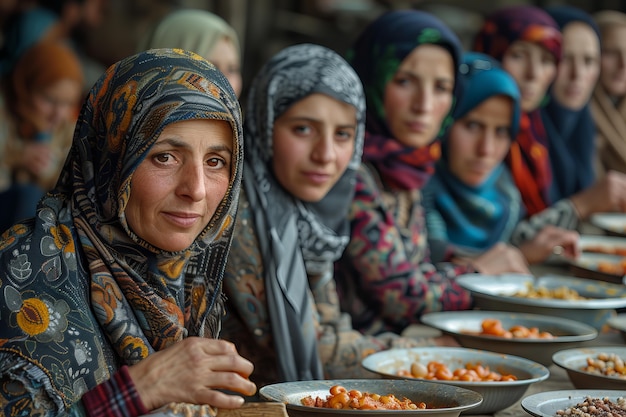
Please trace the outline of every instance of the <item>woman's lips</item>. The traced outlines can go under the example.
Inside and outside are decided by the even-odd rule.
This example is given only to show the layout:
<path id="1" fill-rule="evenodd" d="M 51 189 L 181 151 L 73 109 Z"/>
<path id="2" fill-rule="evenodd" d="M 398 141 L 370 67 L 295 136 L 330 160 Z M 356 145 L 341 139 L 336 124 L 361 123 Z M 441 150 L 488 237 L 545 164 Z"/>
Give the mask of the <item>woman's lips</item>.
<path id="1" fill-rule="evenodd" d="M 183 227 L 189 227 L 194 225 L 198 220 L 201 216 L 199 214 L 191 213 L 185 213 L 167 212 L 163 214 L 171 221 L 171 222 Z"/>

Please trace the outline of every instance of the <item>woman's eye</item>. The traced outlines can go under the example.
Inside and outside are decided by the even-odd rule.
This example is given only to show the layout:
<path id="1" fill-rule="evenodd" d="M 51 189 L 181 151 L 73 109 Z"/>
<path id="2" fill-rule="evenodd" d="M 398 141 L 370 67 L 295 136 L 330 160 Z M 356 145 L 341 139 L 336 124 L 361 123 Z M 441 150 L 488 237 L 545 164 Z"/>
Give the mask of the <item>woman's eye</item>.
<path id="1" fill-rule="evenodd" d="M 215 168 L 223 168 L 226 164 L 226 163 L 223 159 L 219 158 L 209 158 L 207 162 L 208 166 Z"/>
<path id="2" fill-rule="evenodd" d="M 293 130 L 294 130 L 295 133 L 301 135 L 305 135 L 311 132 L 311 128 L 309 126 L 303 125 L 298 125 L 300 126 L 295 126 Z"/>
<path id="3" fill-rule="evenodd" d="M 162 153 L 154 156 L 154 160 L 155 160 L 158 162 L 164 164 L 173 161 L 173 158 L 171 154 L 167 153 Z"/>
<path id="4" fill-rule="evenodd" d="M 352 131 L 346 130 L 339 130 L 336 134 L 340 141 L 351 141 L 354 135 Z"/>

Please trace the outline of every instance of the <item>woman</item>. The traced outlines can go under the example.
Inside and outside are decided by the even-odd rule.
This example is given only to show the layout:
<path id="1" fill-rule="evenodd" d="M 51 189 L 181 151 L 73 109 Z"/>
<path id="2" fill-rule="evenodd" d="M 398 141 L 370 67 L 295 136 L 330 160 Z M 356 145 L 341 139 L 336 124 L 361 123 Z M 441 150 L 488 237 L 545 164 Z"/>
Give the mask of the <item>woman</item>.
<path id="1" fill-rule="evenodd" d="M 351 223 L 350 243 L 338 265 L 337 274 L 343 309 L 351 314 L 356 328 L 369 334 L 376 334 L 386 330 L 400 332 L 408 325 L 419 321 L 421 314 L 432 311 L 466 309 L 471 307 L 471 298 L 452 279 L 460 274 L 478 271 L 487 273 L 512 272 L 529 272 L 519 250 L 499 244 L 488 252 L 470 261 L 472 266 L 444 264 L 436 266 L 431 262 L 427 242 L 421 198 L 421 190 L 431 175 L 435 161 L 439 156 L 438 135 L 450 110 L 457 87 L 456 74 L 461 49 L 459 41 L 452 31 L 431 14 L 412 10 L 401 10 L 384 14 L 368 26 L 358 39 L 350 55 L 352 64 L 364 84 L 367 102 L 366 133 L 363 164 L 357 175 L 356 193 L 348 217 Z"/>
<path id="2" fill-rule="evenodd" d="M 4 324 L 0 329 L 0 401 L 5 415 L 140 415 L 159 409 L 182 415 L 205 415 L 209 407 L 235 408 L 243 404 L 243 398 L 217 391 L 222 388 L 250 396 L 256 388 L 247 378 L 253 365 L 238 355 L 233 345 L 216 339 L 223 308 L 220 287 L 234 222 L 242 171 L 242 130 L 239 104 L 226 79 L 209 63 L 193 53 L 166 49 L 148 51 L 127 58 L 112 66 L 93 87 L 82 108 L 69 157 L 56 187 L 42 199 L 34 219 L 11 227 L 0 240 L 0 266 L 3 295 L 0 312 Z"/>
<path id="3" fill-rule="evenodd" d="M 242 89 L 241 58 L 238 36 L 234 29 L 222 18 L 208 11 L 197 9 L 182 9 L 173 12 L 164 17 L 157 25 L 147 39 L 140 43 L 140 50 L 155 48 L 179 48 L 195 52 L 211 62 L 226 76 L 238 97 L 240 96 Z"/>
<path id="4" fill-rule="evenodd" d="M 626 96 L 626 44 L 626 14 L 612 10 L 606 10 L 596 13 L 593 17 L 600 30 L 602 43 L 600 76 L 591 101 L 591 108 L 597 131 L 596 141 L 597 153 L 596 171 L 599 177 L 612 170 L 626 174 L 626 100 L 622 99 Z"/>
<path id="5" fill-rule="evenodd" d="M 5 202 L 0 209 L 0 233 L 17 222 L 34 215 L 37 202 L 45 192 L 54 186 L 70 147 L 83 87 L 83 73 L 77 55 L 63 43 L 51 41 L 43 41 L 36 44 L 22 55 L 10 77 L 3 82 L 0 99 L 0 199 Z"/>
<path id="6" fill-rule="evenodd" d="M 350 327 L 350 318 L 340 312 L 333 274 L 333 263 L 341 254 L 348 240 L 349 230 L 346 215 L 354 190 L 354 177 L 362 154 L 364 119 L 364 101 L 361 83 L 346 61 L 330 49 L 310 44 L 300 44 L 283 49 L 268 61 L 253 80 L 246 110 L 244 188 L 239 207 L 236 236 L 231 249 L 224 282 L 224 290 L 228 299 L 221 337 L 238 345 L 243 356 L 252 360 L 256 368 L 251 378 L 259 386 L 276 382 L 331 378 L 367 377 L 372 375 L 361 367 L 361 361 L 367 354 L 393 346 L 414 346 L 419 342 L 388 335 L 376 339 L 363 336 Z"/>
<path id="7" fill-rule="evenodd" d="M 548 138 L 548 145 L 553 175 L 553 180 L 550 192 L 550 201 L 556 201 L 571 196 L 592 185 L 595 179 L 593 163 L 595 134 L 595 127 L 588 104 L 599 75 L 600 67 L 600 42 L 598 29 L 590 15 L 577 8 L 569 6 L 556 6 L 545 9 L 558 25 L 562 33 L 562 58 L 559 64 L 556 77 L 550 91 L 548 103 L 540 109 Z"/>
<path id="8" fill-rule="evenodd" d="M 545 11 L 533 6 L 511 6 L 497 10 L 488 17 L 475 40 L 475 50 L 494 57 L 515 79 L 522 93 L 520 131 L 508 154 L 506 161 L 521 194 L 527 216 L 533 216 L 548 207 L 555 209 L 550 224 L 569 229 L 576 229 L 582 220 L 586 220 L 595 212 L 618 211 L 626 210 L 626 176 L 613 173 L 565 199 L 550 201 L 550 185 L 554 179 L 549 154 L 549 142 L 540 113 L 540 109 L 548 90 L 556 75 L 557 65 L 561 57 L 561 34 L 557 24 Z M 575 176 L 573 171 L 558 174 Z"/>
<path id="9" fill-rule="evenodd" d="M 565 248 L 564 255 L 576 256 L 577 233 L 551 226 L 542 227 L 531 241 L 521 241 L 516 233 L 521 220 L 521 196 L 504 162 L 512 142 L 518 136 L 521 96 L 515 80 L 492 58 L 482 53 L 465 53 L 461 67 L 463 89 L 453 113 L 454 122 L 442 140 L 442 157 L 437 161 L 435 173 L 423 191 L 429 242 L 433 259 L 438 260 L 445 256 L 444 250 L 451 242 L 458 252 L 473 255 L 481 252 L 500 242 L 511 242 L 518 246 L 530 264 L 541 262 L 551 256 L 554 247 Z M 549 209 L 535 216 L 550 216 Z M 536 223 L 531 217 L 530 223 Z"/>

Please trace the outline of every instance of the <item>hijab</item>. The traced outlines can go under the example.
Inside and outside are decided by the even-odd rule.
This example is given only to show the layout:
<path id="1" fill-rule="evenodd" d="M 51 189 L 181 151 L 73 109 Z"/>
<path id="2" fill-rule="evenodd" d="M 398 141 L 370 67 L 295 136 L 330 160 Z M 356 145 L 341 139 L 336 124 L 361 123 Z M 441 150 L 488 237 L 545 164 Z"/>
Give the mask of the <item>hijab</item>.
<path id="1" fill-rule="evenodd" d="M 59 41 L 48 41 L 44 40 L 35 44 L 24 53 L 18 61 L 12 74 L 11 81 L 10 108 L 17 112 L 18 130 L 21 136 L 25 138 L 31 138 L 37 131 L 37 127 L 28 122 L 25 116 L 26 112 L 32 112 L 32 99 L 33 95 L 63 80 L 72 80 L 80 85 L 82 92 L 84 80 L 82 66 L 76 53 L 67 45 Z"/>
<path id="2" fill-rule="evenodd" d="M 239 54 L 240 47 L 237 33 L 224 19 L 206 10 L 194 9 L 180 9 L 169 14 L 159 22 L 150 35 L 140 44 L 140 49 L 161 48 L 179 48 L 195 52 L 207 59 L 220 39 L 225 37 L 231 41 Z"/>
<path id="3" fill-rule="evenodd" d="M 0 76 L 4 76 L 10 73 L 19 58 L 27 49 L 46 36 L 48 32 L 58 21 L 58 17 L 54 12 L 42 7 L 36 7 L 22 12 L 13 18 L 6 29 L 4 42 L 0 51 Z"/>
<path id="4" fill-rule="evenodd" d="M 591 185 L 594 181 L 593 157 L 594 153 L 595 127 L 588 103 L 581 110 L 571 110 L 560 104 L 554 95 L 550 95 L 548 103 L 541 109 L 542 117 L 548 138 L 549 152 L 553 176 L 553 180 L 549 199 L 554 202 L 571 196 Z M 553 6 L 545 9 L 562 30 L 569 24 L 573 22 L 582 22 L 590 27 L 600 40 L 599 30 L 590 15 L 577 8 L 569 6 Z"/>
<path id="5" fill-rule="evenodd" d="M 590 105 L 597 130 L 596 140 L 602 167 L 601 171 L 615 170 L 626 173 L 626 101 L 621 97 L 612 97 L 603 86 L 601 82 L 598 82 L 594 91 Z M 615 26 L 626 26 L 626 13 L 612 10 L 606 10 L 594 14 L 593 17 L 598 26 L 601 33 Z"/>
<path id="6" fill-rule="evenodd" d="M 136 363 L 154 351 L 161 350 L 188 336 L 217 337 L 222 310 L 221 283 L 232 236 L 242 172 L 243 144 L 240 108 L 236 97 L 225 77 L 212 65 L 196 54 L 179 50 L 162 49 L 146 51 L 126 58 L 111 66 L 91 89 L 81 109 L 71 150 L 56 187 L 40 200 L 35 219 L 8 229 L 0 242 L 0 268 L 3 272 L 4 301 L 0 306 L 3 323 L 0 356 L 7 351 L 11 358 L 25 357 L 37 364 L 33 372 L 48 371 L 67 405 L 77 401 L 84 392 L 105 380 L 121 365 Z M 171 123 L 193 119 L 222 120 L 230 123 L 233 134 L 232 178 L 225 195 L 208 224 L 188 249 L 177 252 L 166 252 L 143 240 L 130 229 L 124 213 L 131 191 L 133 174 L 165 127 Z M 9 366 L 9 361 L 0 360 L 1 366 Z"/>
<path id="7" fill-rule="evenodd" d="M 422 188 L 434 170 L 434 162 L 440 157 L 440 149 L 435 137 L 429 145 L 422 148 L 414 148 L 403 145 L 393 137 L 387 125 L 383 102 L 386 85 L 392 78 L 405 58 L 418 46 L 426 44 L 440 45 L 452 55 L 455 70 L 459 64 L 462 47 L 455 33 L 436 17 L 426 12 L 414 10 L 397 10 L 384 14 L 366 27 L 348 53 L 348 59 L 361 79 L 365 88 L 367 106 L 366 137 L 363 159 L 374 166 L 380 174 L 384 183 L 392 188 L 409 190 Z M 459 86 L 455 83 L 455 96 Z"/>
<path id="8" fill-rule="evenodd" d="M 253 81 L 249 95 L 244 128 L 246 152 L 244 175 L 244 187 L 254 218 L 264 266 L 266 292 L 272 332 L 279 362 L 279 372 L 284 381 L 319 379 L 323 377 L 322 367 L 318 357 L 315 329 L 312 322 L 312 307 L 308 292 L 308 274 L 332 273 L 333 264 L 341 255 L 348 242 L 350 233 L 347 214 L 354 192 L 356 171 L 362 154 L 365 104 L 360 80 L 346 61 L 330 49 L 313 44 L 300 44 L 283 49 L 265 64 Z M 356 107 L 357 121 L 355 149 L 346 171 L 325 197 L 317 203 L 303 202 L 285 191 L 274 176 L 272 168 L 273 128 L 275 120 L 295 103 L 314 93 L 323 94 Z"/>
<path id="9" fill-rule="evenodd" d="M 508 48 L 516 41 L 525 41 L 534 43 L 543 47 L 551 53 L 558 63 L 561 53 L 561 33 L 555 21 L 542 9 L 532 6 L 510 6 L 496 10 L 486 19 L 475 40 L 474 50 L 491 56 L 501 62 Z M 521 193 L 527 214 L 532 216 L 550 205 L 549 193 L 552 177 L 548 148 L 548 141 L 538 108 L 529 112 L 523 112 L 520 121 L 520 131 L 507 156 L 507 162 L 517 186 Z"/>
<path id="10" fill-rule="evenodd" d="M 482 184 L 475 186 L 466 185 L 450 171 L 448 163 L 448 132 L 442 139 L 442 157 L 436 164 L 436 171 L 424 190 L 424 202 L 428 228 L 428 233 L 433 259 L 443 259 L 445 247 L 449 243 L 472 252 L 481 252 L 489 248 L 499 241 L 507 241 L 520 218 L 520 196 L 504 164 L 499 165 Z M 453 114 L 453 120 L 458 121 L 489 98 L 500 96 L 509 97 L 513 104 L 512 118 L 510 128 L 510 137 L 514 140 L 519 129 L 520 107 L 520 93 L 516 82 L 494 59 L 481 53 L 470 52 L 464 54 L 460 69 L 462 90 Z"/>

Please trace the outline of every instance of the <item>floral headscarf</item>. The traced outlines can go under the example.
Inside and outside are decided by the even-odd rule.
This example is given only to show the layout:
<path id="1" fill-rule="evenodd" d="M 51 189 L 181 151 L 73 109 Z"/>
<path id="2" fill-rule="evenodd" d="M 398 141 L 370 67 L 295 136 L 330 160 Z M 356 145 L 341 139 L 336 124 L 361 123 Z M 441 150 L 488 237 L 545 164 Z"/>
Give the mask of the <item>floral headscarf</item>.
<path id="1" fill-rule="evenodd" d="M 501 62 L 509 46 L 517 41 L 526 41 L 540 45 L 550 52 L 558 62 L 561 56 L 561 33 L 555 21 L 542 9 L 532 6 L 510 6 L 497 10 L 487 17 L 474 42 L 474 50 L 491 56 Z M 552 181 L 552 177 L 547 140 L 539 109 L 528 112 L 523 112 L 520 121 L 520 131 L 507 156 L 507 161 L 516 184 L 520 190 L 527 214 L 535 214 L 550 205 L 549 189 Z"/>
<path id="2" fill-rule="evenodd" d="M 271 322 L 281 377 L 288 381 L 322 378 L 323 374 L 316 347 L 316 335 L 313 327 L 310 301 L 307 292 L 309 274 L 321 274 L 333 270 L 333 262 L 339 258 L 348 242 L 350 233 L 347 215 L 354 193 L 356 171 L 359 166 L 362 153 L 365 112 L 365 102 L 361 82 L 347 62 L 332 50 L 313 44 L 301 44 L 286 48 L 269 60 L 253 80 L 248 100 L 245 123 L 246 150 L 244 184 L 254 218 L 265 270 L 265 283 Z M 355 135 L 355 148 L 350 162 L 344 174 L 322 200 L 316 203 L 306 203 L 295 198 L 281 187 L 274 176 L 272 167 L 273 129 L 275 120 L 298 101 L 314 93 L 324 94 L 356 108 L 357 128 Z"/>
<path id="3" fill-rule="evenodd" d="M 424 44 L 440 45 L 450 52 L 456 69 L 459 64 L 462 50 L 460 42 L 454 32 L 432 14 L 415 10 L 399 10 L 386 13 L 370 24 L 362 33 L 348 53 L 348 59 L 364 84 L 367 105 L 366 138 L 363 159 L 375 166 L 382 176 L 385 183 L 395 188 L 408 189 L 421 188 L 433 171 L 434 162 L 439 158 L 440 152 L 439 144 L 434 137 L 429 145 L 419 149 L 406 147 L 393 137 L 387 125 L 383 102 L 386 85 L 392 78 L 405 58 L 417 47 Z M 457 93 L 458 83 L 455 83 L 454 95 Z M 449 124 L 450 118 L 443 124 Z"/>
<path id="4" fill-rule="evenodd" d="M 146 51 L 129 57 L 110 67 L 92 88 L 81 110 L 71 150 L 57 186 L 40 201 L 35 220 L 14 226 L 4 234 L 0 243 L 1 292 L 0 315 L 4 324 L 0 330 L 0 376 L 15 367 L 30 368 L 34 379 L 37 374 L 53 398 L 62 398 L 66 406 L 77 401 L 83 393 L 106 379 L 122 364 L 131 364 L 188 336 L 217 337 L 222 309 L 221 282 L 232 235 L 242 173 L 243 144 L 240 109 L 235 95 L 225 77 L 209 63 L 194 53 L 163 49 Z M 145 157 L 163 129 L 171 123 L 193 119 L 222 120 L 231 124 L 233 135 L 232 173 L 228 190 L 209 223 L 188 249 L 178 252 L 165 252 L 141 239 L 130 230 L 124 212 L 132 191 L 131 182 L 135 170 Z"/>

